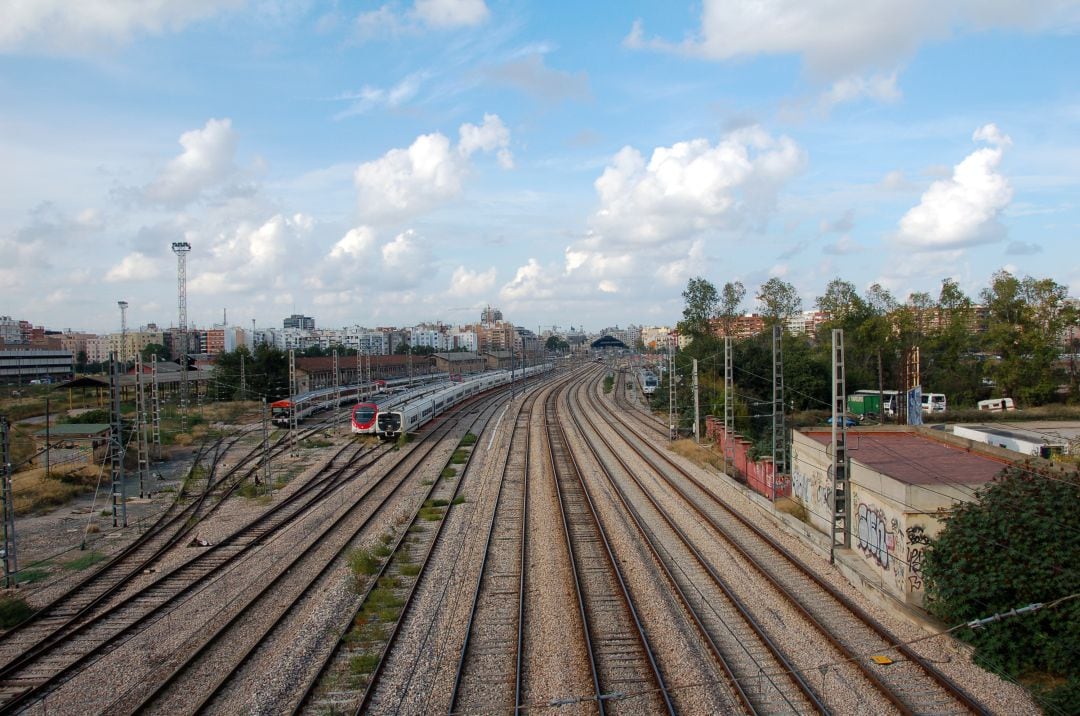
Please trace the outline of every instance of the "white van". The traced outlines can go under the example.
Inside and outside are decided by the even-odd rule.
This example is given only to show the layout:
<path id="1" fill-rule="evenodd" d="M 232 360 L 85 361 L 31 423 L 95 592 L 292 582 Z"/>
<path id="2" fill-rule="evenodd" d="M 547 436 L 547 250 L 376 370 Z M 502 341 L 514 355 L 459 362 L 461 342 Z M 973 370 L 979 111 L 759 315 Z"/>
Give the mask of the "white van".
<path id="1" fill-rule="evenodd" d="M 922 413 L 938 413 L 945 412 L 947 408 L 946 396 L 944 394 L 932 393 L 923 393 L 921 398 L 922 400 Z"/>
<path id="2" fill-rule="evenodd" d="M 1012 398 L 993 398 L 995 399 L 982 400 L 977 403 L 978 410 L 995 411 L 999 412 L 1012 411 L 1016 409 Z"/>

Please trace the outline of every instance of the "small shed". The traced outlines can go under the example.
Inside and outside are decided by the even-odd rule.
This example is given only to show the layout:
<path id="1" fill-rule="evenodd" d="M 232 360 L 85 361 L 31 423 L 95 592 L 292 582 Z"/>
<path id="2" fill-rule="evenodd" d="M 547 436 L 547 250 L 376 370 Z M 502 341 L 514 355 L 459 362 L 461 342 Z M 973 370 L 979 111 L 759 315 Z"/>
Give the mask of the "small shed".
<path id="1" fill-rule="evenodd" d="M 44 429 L 34 432 L 35 452 L 39 454 L 35 459 L 38 464 L 45 464 L 45 451 L 48 450 L 50 465 L 56 465 L 66 463 L 86 463 L 93 464 L 104 458 L 108 450 L 110 425 L 93 423 L 83 424 L 64 424 L 52 425 L 48 430 Z"/>
<path id="2" fill-rule="evenodd" d="M 976 490 L 995 478 L 1010 462 L 995 455 L 978 453 L 965 446 L 952 443 L 951 436 L 931 437 L 931 431 L 848 429 L 846 443 L 849 462 L 850 547 L 879 578 L 882 587 L 901 600 L 921 606 L 923 597 L 922 561 L 925 545 L 943 529 L 939 516 L 951 511 L 955 503 L 974 501 Z M 832 465 L 831 430 L 807 429 L 792 432 L 791 497 L 805 508 L 809 524 L 826 534 L 831 534 L 833 501 L 831 477 Z"/>
<path id="3" fill-rule="evenodd" d="M 489 370 L 510 370 L 514 360 L 514 355 L 509 351 L 497 351 L 489 351 L 483 354 L 486 360 L 486 365 Z"/>

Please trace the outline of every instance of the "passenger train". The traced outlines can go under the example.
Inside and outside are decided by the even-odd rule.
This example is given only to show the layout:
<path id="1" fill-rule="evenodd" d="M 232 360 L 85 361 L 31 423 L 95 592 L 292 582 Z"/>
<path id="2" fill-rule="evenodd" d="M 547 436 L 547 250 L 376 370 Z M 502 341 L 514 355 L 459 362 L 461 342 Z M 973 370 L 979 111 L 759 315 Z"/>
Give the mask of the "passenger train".
<path id="1" fill-rule="evenodd" d="M 376 419 L 376 429 L 378 434 L 385 438 L 394 438 L 405 432 L 413 432 L 430 420 L 470 397 L 486 390 L 509 384 L 514 381 L 527 379 L 551 370 L 550 363 L 526 368 L 513 374 L 506 370 L 484 373 L 433 393 L 419 400 L 412 401 L 398 410 L 379 410 Z"/>
<path id="2" fill-rule="evenodd" d="M 640 375 L 642 390 L 644 394 L 649 395 L 654 394 L 658 386 L 658 379 L 656 375 L 650 371 L 647 370 L 643 370 Z"/>
<path id="3" fill-rule="evenodd" d="M 369 402 L 360 402 L 352 408 L 351 421 L 352 432 L 358 434 L 376 434 L 376 419 L 379 407 L 377 403 Z"/>
<path id="4" fill-rule="evenodd" d="M 301 423 L 313 414 L 351 403 L 356 403 L 358 399 L 376 393 L 383 393 L 390 386 L 404 385 L 410 382 L 408 378 L 388 380 L 375 380 L 370 385 L 360 386 L 342 386 L 338 388 L 328 388 L 312 391 L 270 403 L 272 422 L 275 426 L 289 428 L 291 413 L 295 405 L 297 423 Z"/>

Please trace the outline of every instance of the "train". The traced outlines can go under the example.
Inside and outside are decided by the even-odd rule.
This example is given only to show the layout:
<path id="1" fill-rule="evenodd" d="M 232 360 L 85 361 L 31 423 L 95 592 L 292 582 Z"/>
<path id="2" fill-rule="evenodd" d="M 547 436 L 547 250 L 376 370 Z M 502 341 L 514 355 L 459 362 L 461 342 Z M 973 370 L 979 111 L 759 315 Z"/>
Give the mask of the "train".
<path id="1" fill-rule="evenodd" d="M 643 393 L 649 395 L 654 394 L 658 386 L 658 379 L 656 375 L 650 371 L 647 370 L 643 370 L 640 375 L 640 379 Z"/>
<path id="2" fill-rule="evenodd" d="M 403 433 L 413 432 L 426 423 L 455 405 L 481 392 L 519 380 L 525 380 L 553 369 L 550 364 L 540 364 L 513 373 L 503 370 L 484 373 L 430 394 L 419 400 L 412 401 L 397 410 L 392 409 L 380 410 L 376 418 L 376 432 L 386 440 L 399 436 Z"/>
<path id="3" fill-rule="evenodd" d="M 290 428 L 292 412 L 295 406 L 297 424 L 301 423 L 314 414 L 355 402 L 374 393 L 382 393 L 411 382 L 407 377 L 389 380 L 376 380 L 365 386 L 342 386 L 338 388 L 327 388 L 308 392 L 271 403 L 271 421 L 277 427 Z"/>
<path id="4" fill-rule="evenodd" d="M 362 402 L 355 405 L 352 410 L 351 417 L 351 428 L 353 433 L 358 434 L 375 434 L 377 429 L 376 420 L 379 407 L 377 403 L 369 402 Z"/>

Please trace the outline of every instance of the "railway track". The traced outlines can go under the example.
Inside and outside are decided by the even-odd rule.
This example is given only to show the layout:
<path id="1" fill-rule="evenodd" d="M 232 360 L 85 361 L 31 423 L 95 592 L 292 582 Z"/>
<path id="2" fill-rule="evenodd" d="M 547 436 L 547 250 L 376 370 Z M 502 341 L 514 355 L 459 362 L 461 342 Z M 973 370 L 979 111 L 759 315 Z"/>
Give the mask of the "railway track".
<path id="1" fill-rule="evenodd" d="M 544 438 L 549 467 L 554 475 L 565 539 L 569 550 L 577 607 L 582 621 L 596 706 L 600 714 L 620 711 L 622 706 L 654 713 L 675 713 L 664 679 L 660 672 L 643 626 L 629 594 L 624 577 L 613 554 L 560 419 L 557 405 L 561 391 L 551 391 L 544 402 L 545 422 Z"/>
<path id="2" fill-rule="evenodd" d="M 618 371 L 615 386 L 613 393 L 616 404 L 624 409 L 628 414 L 633 415 L 636 421 L 651 433 L 655 435 L 657 439 L 668 440 L 670 436 L 667 426 L 657 419 L 640 400 L 632 400 L 626 395 L 629 391 L 629 383 L 627 379 L 626 371 Z"/>
<path id="3" fill-rule="evenodd" d="M 443 465 L 439 466 L 441 478 L 432 482 L 413 511 L 403 530 L 386 547 L 387 556 L 369 580 L 346 626 L 325 658 L 317 675 L 294 708 L 293 713 L 398 712 L 403 694 L 380 689 L 380 679 L 393 655 L 393 648 L 403 625 L 414 609 L 415 597 L 429 559 L 440 537 L 448 515 L 457 501 L 458 492 L 472 459 L 472 446 L 479 440 L 493 412 L 508 395 L 509 390 L 501 390 L 495 394 L 462 406 L 458 412 L 468 411 L 477 415 L 466 428 L 471 440 L 455 444 L 455 450 Z M 445 468 L 455 467 L 453 476 Z M 447 423 L 447 432 L 454 426 Z"/>
<path id="4" fill-rule="evenodd" d="M 737 510 L 726 504 L 706 485 L 655 445 L 622 415 L 611 410 L 607 401 L 598 400 L 622 439 L 688 507 L 717 540 L 723 540 L 775 589 L 778 597 L 790 603 L 838 654 L 840 660 L 854 665 L 882 696 L 903 714 L 947 713 L 989 713 L 986 709 L 932 664 L 923 658 L 862 609 L 819 576 L 810 568 Z M 874 660 L 883 657 L 887 664 L 881 664 Z"/>
<path id="5" fill-rule="evenodd" d="M 7 713 L 46 696 L 64 683 L 81 669 L 119 646 L 126 640 L 160 619 L 181 601 L 212 584 L 235 563 L 239 562 L 266 543 L 272 534 L 291 521 L 300 518 L 338 485 L 348 479 L 349 469 L 360 454 L 360 446 L 352 445 L 355 453 L 340 466 L 333 464 L 351 444 L 346 444 L 328 463 L 321 478 L 314 479 L 270 510 L 221 541 L 197 553 L 163 575 L 141 579 L 146 583 L 117 601 L 99 601 L 50 632 L 48 636 L 0 670 L 0 713 Z"/>

